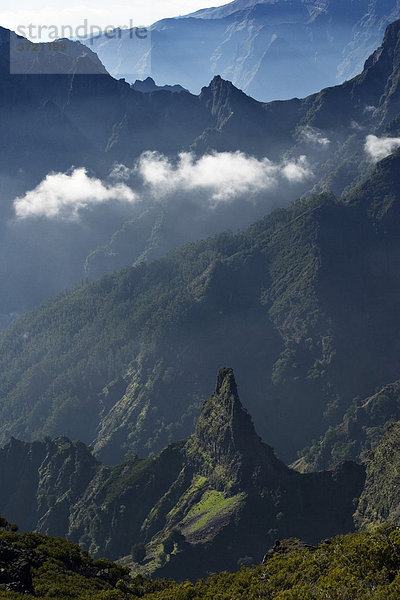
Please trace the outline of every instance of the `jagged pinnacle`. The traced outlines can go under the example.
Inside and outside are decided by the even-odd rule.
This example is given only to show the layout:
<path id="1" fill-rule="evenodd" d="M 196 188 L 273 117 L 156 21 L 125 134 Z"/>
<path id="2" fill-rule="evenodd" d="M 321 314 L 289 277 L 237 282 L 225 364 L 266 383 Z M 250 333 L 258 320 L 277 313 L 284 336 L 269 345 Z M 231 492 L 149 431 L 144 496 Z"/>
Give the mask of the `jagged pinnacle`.
<path id="1" fill-rule="evenodd" d="M 231 395 L 237 396 L 238 393 L 233 369 L 229 367 L 222 367 L 218 373 L 215 394 L 219 395 L 222 393 L 227 393 Z"/>
<path id="2" fill-rule="evenodd" d="M 230 481 L 230 485 L 247 486 L 249 482 L 265 478 L 266 473 L 279 472 L 286 469 L 274 455 L 272 449 L 261 441 L 255 430 L 250 414 L 243 407 L 239 398 L 233 369 L 228 367 L 219 369 L 215 392 L 204 404 L 196 428 L 196 432 L 188 442 L 189 453 L 198 464 L 198 468 L 208 476 L 212 473 L 220 472 L 220 483 L 225 485 Z"/>

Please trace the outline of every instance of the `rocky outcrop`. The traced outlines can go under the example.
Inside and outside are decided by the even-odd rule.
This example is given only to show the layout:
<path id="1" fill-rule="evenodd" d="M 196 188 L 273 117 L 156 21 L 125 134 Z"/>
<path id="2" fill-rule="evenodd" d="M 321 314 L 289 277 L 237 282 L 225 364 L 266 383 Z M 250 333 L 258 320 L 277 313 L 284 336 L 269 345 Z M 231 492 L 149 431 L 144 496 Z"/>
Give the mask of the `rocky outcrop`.
<path id="1" fill-rule="evenodd" d="M 352 460 L 363 463 L 367 458 L 370 451 L 376 448 L 390 423 L 397 422 L 400 418 L 400 380 L 385 386 L 371 396 L 365 399 L 357 398 L 348 409 L 341 423 L 334 427 L 331 427 L 325 435 L 304 452 L 304 456 L 292 466 L 302 471 L 313 471 L 331 467 L 343 460 Z"/>
<path id="2" fill-rule="evenodd" d="M 136 80 L 134 84 L 130 87 L 136 91 L 144 93 L 152 93 L 156 92 L 165 91 L 176 93 L 184 91 L 188 91 L 179 84 L 173 85 L 168 85 L 158 86 L 154 80 L 150 76 L 144 80 Z"/>
<path id="3" fill-rule="evenodd" d="M 48 439 L 42 442 L 25 443 L 12 438 L 10 442 L 0 450 L 0 507 L 2 514 L 6 514 L 9 520 L 17 522 L 23 530 L 38 530 L 43 532 L 52 531 L 54 535 L 66 536 L 70 524 L 68 520 L 70 507 L 79 499 L 86 490 L 98 469 L 98 463 L 85 445 L 79 442 L 72 443 L 67 437 L 60 437 L 53 440 Z"/>
<path id="4" fill-rule="evenodd" d="M 35 595 L 32 579 L 31 566 L 37 566 L 38 561 L 33 552 L 16 547 L 11 543 L 4 540 L 0 540 L 0 589 L 15 592 L 21 594 L 28 594 Z"/>
<path id="5" fill-rule="evenodd" d="M 299 551 L 306 550 L 313 552 L 317 550 L 317 547 L 306 543 L 301 540 L 296 538 L 281 540 L 276 540 L 274 547 L 269 550 L 265 556 L 263 560 L 263 564 L 267 564 L 268 561 L 278 555 L 283 555 L 288 554 Z"/>

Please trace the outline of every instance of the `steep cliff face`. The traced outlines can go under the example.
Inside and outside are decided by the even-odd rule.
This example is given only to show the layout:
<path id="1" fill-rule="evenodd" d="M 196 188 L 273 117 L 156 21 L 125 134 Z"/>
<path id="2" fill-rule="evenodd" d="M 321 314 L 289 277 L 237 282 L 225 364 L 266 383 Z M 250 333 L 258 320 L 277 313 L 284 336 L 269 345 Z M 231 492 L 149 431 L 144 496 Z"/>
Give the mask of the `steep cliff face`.
<path id="1" fill-rule="evenodd" d="M 73 443 L 64 436 L 53 441 L 35 442 L 29 444 L 13 439 L 0 450 L 0 479 L 3 483 L 0 492 L 0 504 L 2 512 L 8 514 L 10 520 L 18 520 L 19 526 L 25 530 L 37 529 L 45 531 L 51 529 L 55 535 L 64 535 L 68 528 L 69 507 L 81 496 L 88 486 L 99 466 L 97 461 L 85 445 L 79 442 Z"/>
<path id="2" fill-rule="evenodd" d="M 224 368 L 219 371 L 215 392 L 203 407 L 195 433 L 187 440 L 169 446 L 159 454 L 143 460 L 133 457 L 115 467 L 100 466 L 83 444 L 69 442 L 66 438 L 29 444 L 13 441 L 0 452 L 0 510 L 25 528 L 67 537 L 78 542 L 94 554 L 117 558 L 129 556 L 134 545 L 144 544 L 146 554 L 138 568 L 146 572 L 194 578 L 216 569 L 234 569 L 242 557 L 249 556 L 260 561 L 267 546 L 278 537 L 296 536 L 315 543 L 325 537 L 352 530 L 353 499 L 360 494 L 364 477 L 363 468 L 347 462 L 330 472 L 301 475 L 291 470 L 278 460 L 271 448 L 262 442 L 256 433 L 250 417 L 241 405 L 232 369 Z M 29 515 L 25 509 L 27 499 L 31 508 Z M 11 475 L 19 472 L 18 479 Z"/>

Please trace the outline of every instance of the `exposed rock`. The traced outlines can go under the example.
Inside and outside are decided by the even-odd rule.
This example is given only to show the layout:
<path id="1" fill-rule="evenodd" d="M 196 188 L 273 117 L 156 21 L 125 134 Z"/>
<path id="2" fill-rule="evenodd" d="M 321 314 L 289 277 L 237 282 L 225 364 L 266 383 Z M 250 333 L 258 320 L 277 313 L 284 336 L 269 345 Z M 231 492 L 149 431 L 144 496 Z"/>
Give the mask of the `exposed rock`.
<path id="1" fill-rule="evenodd" d="M 195 434 L 190 439 L 188 443 L 188 451 L 190 455 L 194 455 L 194 462 L 201 460 L 201 466 L 197 465 L 201 472 L 209 477 L 218 486 L 243 489 L 251 485 L 271 483 L 289 472 L 287 467 L 277 459 L 271 447 L 264 444 L 256 432 L 251 418 L 240 402 L 232 368 L 223 368 L 219 370 L 215 392 L 203 406 L 196 428 Z M 216 477 L 217 466 L 220 474 Z"/>
<path id="2" fill-rule="evenodd" d="M 294 552 L 303 550 L 316 551 L 317 547 L 313 545 L 308 544 L 297 538 L 290 538 L 292 539 L 281 540 L 277 540 L 273 548 L 268 551 L 263 560 L 264 565 L 272 558 L 277 555 L 288 554 Z"/>
<path id="3" fill-rule="evenodd" d="M 35 593 L 32 581 L 31 566 L 37 559 L 33 553 L 29 551 L 20 549 L 3 540 L 0 540 L 0 588 L 23 594 L 29 594 L 34 595 Z"/>

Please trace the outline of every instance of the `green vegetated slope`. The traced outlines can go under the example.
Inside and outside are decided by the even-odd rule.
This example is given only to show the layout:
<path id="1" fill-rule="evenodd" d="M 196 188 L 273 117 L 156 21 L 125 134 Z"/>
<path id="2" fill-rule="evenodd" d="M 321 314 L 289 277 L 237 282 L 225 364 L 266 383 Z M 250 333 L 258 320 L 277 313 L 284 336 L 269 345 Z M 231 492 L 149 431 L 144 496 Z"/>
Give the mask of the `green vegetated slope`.
<path id="1" fill-rule="evenodd" d="M 396 527 L 383 527 L 368 533 L 360 533 L 337 537 L 326 541 L 317 548 L 307 547 L 295 540 L 289 540 L 281 544 L 268 558 L 265 564 L 250 568 L 244 568 L 233 574 L 223 572 L 194 583 L 188 581 L 178 584 L 171 580 L 152 581 L 141 576 L 132 576 L 120 566 L 101 559 L 94 561 L 76 546 L 62 540 L 36 534 L 19 534 L 5 532 L 0 535 L 0 562 L 8 558 L 7 569 L 3 569 L 0 575 L 0 598 L 5 600 L 39 598 L 88 600 L 94 598 L 101 600 L 135 600 L 142 597 L 151 600 L 257 600 L 264 597 L 273 600 L 318 600 L 322 597 L 331 600 L 397 600 L 400 593 L 400 533 Z M 24 563 L 23 569 L 18 562 L 22 559 Z"/>
<path id="2" fill-rule="evenodd" d="M 275 212 L 239 235 L 225 234 L 177 249 L 159 261 L 126 269 L 62 296 L 20 319 L 0 336 L 1 439 L 6 442 L 10 434 L 25 440 L 61 434 L 95 444 L 96 453 L 104 460 L 119 462 L 127 451 L 144 455 L 192 432 L 199 409 L 211 386 L 211 374 L 222 364 L 232 364 L 240 379 L 244 397 L 263 438 L 271 442 L 284 458 L 294 459 L 295 453 L 324 431 L 329 424 L 337 422 L 356 396 L 365 397 L 399 376 L 398 310 L 400 283 L 399 257 L 398 180 L 400 157 L 395 155 L 380 163 L 372 177 L 351 196 L 348 203 L 336 201 L 332 196 L 322 195 Z"/>
<path id="3" fill-rule="evenodd" d="M 28 443 L 13 440 L 0 450 L 0 507 L 9 519 L 19 523 L 23 530 L 36 530 L 42 533 L 64 536 L 80 544 L 96 557 L 121 558 L 141 573 L 172 576 L 178 579 L 201 577 L 212 571 L 226 569 L 233 570 L 244 561 L 260 562 L 264 553 L 276 539 L 295 535 L 315 544 L 326 537 L 353 530 L 354 499 L 360 497 L 365 477 L 364 468 L 354 463 L 344 463 L 331 471 L 303 475 L 286 467 L 257 435 L 250 417 L 240 403 L 232 370 L 225 367 L 219 371 L 216 391 L 204 405 L 194 434 L 186 440 L 172 444 L 160 453 L 146 459 L 132 457 L 116 467 L 101 466 L 82 443 L 71 443 L 67 438 Z"/>
<path id="4" fill-rule="evenodd" d="M 355 517 L 358 526 L 365 528 L 375 524 L 381 524 L 386 522 L 395 523 L 400 523 L 400 490 L 399 486 L 400 466 L 400 421 L 390 425 L 376 448 L 368 454 L 366 463 L 367 471 L 367 477 Z"/>

